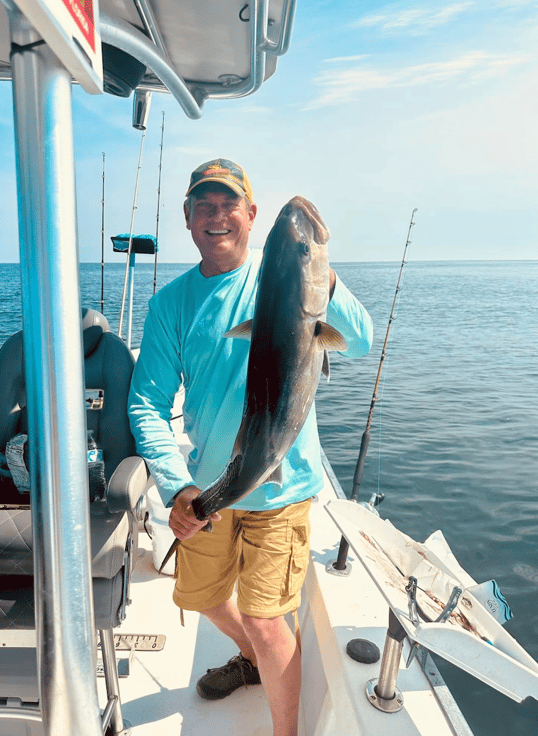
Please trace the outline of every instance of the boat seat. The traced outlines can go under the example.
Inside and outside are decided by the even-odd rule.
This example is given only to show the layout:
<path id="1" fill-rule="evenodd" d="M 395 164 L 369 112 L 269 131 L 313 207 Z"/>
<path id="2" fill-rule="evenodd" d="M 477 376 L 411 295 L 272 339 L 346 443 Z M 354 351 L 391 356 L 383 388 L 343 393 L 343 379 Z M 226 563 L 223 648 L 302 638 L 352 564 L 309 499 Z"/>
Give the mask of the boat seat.
<path id="1" fill-rule="evenodd" d="M 127 411 L 129 386 L 135 359 L 122 340 L 111 332 L 107 319 L 97 311 L 84 309 L 82 314 L 88 437 L 97 453 L 101 450 L 103 463 L 99 463 L 99 456 L 92 456 L 93 465 L 89 464 L 90 513 L 93 593 L 96 630 L 110 630 L 121 622 L 128 599 L 128 583 L 136 557 L 138 522 L 136 508 L 147 484 L 148 474 L 144 461 L 136 455 L 135 443 L 130 431 Z M 15 485 L 6 452 L 9 443 L 28 434 L 23 361 L 23 332 L 18 332 L 6 341 L 0 349 L 0 631 L 35 628 L 34 612 L 32 534 L 30 495 L 24 484 Z M 22 446 L 22 458 L 26 460 L 26 447 L 32 436 Z M 0 698 L 4 696 L 0 682 Z"/>

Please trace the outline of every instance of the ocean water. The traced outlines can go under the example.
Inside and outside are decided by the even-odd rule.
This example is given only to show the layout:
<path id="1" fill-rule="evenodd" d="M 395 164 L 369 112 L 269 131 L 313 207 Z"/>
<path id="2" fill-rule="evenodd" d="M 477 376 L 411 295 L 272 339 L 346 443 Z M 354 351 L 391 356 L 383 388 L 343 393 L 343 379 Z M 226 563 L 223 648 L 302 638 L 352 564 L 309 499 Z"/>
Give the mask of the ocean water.
<path id="1" fill-rule="evenodd" d="M 406 265 L 381 377 L 360 497 L 366 500 L 375 489 L 386 494 L 379 512 L 410 536 L 422 542 L 430 533 L 441 527 L 460 563 L 479 583 L 494 577 L 515 614 L 505 627 L 538 661 L 538 262 L 411 262 Z M 333 265 L 341 278 L 371 312 L 376 332 L 371 355 L 356 362 L 331 354 L 331 382 L 321 379 L 317 402 L 321 442 L 345 491 L 350 494 L 360 441 L 366 422 L 400 267 L 400 263 L 345 263 Z M 531 700 L 520 705 L 437 658 L 440 669 L 476 736 L 525 736 L 538 733 L 538 702 Z M 21 325 L 18 265 L 0 264 L 0 344 Z M 136 267 L 132 347 L 139 345 L 147 306 L 153 291 L 153 264 L 143 263 Z M 104 309 L 113 329 L 117 329 L 124 272 L 123 265 L 106 265 L 104 283 Z M 100 309 L 101 270 L 98 264 L 81 265 L 82 305 Z M 158 289 L 191 266 L 165 263 L 158 268 Z"/>

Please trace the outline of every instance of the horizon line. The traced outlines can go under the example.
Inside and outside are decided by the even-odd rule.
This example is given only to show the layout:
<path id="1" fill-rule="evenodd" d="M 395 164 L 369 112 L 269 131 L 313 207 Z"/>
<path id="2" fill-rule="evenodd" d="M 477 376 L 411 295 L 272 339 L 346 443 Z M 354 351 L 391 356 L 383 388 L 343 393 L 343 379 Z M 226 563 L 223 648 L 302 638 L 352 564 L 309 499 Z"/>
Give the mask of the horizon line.
<path id="1" fill-rule="evenodd" d="M 406 264 L 419 263 L 483 263 L 487 262 L 494 263 L 523 262 L 538 262 L 538 258 L 487 258 L 479 259 L 453 258 L 451 259 L 443 258 L 437 259 L 419 259 L 406 261 Z M 348 260 L 330 261 L 331 264 L 378 263 L 399 263 L 402 259 L 376 260 L 371 260 Z M 161 265 L 179 265 L 194 266 L 198 265 L 201 261 L 172 261 L 164 260 L 157 263 Z M 117 265 L 124 265 L 126 261 L 118 260 L 104 262 L 104 266 Z M 101 261 L 80 261 L 78 265 L 101 265 Z M 0 265 L 20 265 L 20 261 L 0 261 Z M 138 261 L 136 265 L 148 265 L 154 267 L 154 261 Z"/>

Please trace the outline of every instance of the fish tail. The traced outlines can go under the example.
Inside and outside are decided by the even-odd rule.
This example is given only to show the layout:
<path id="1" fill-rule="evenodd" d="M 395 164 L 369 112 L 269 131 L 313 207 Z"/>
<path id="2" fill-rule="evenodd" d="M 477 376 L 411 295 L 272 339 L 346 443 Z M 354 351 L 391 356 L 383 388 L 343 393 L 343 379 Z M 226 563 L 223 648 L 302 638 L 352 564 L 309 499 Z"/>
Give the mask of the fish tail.
<path id="1" fill-rule="evenodd" d="M 238 455 L 229 463 L 221 476 L 210 486 L 192 501 L 192 507 L 195 515 L 198 520 L 203 520 L 208 518 L 214 513 L 232 504 L 242 495 L 237 489 L 234 482 L 237 478 L 241 467 L 242 456 Z"/>

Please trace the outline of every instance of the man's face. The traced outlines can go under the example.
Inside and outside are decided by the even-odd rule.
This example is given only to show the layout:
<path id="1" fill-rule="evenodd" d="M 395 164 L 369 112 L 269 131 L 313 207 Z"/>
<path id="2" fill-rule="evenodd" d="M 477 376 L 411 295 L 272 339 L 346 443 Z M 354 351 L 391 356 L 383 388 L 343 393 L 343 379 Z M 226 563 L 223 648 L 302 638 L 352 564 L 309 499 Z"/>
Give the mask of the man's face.
<path id="1" fill-rule="evenodd" d="M 252 227 L 256 213 L 256 204 L 250 205 L 247 199 L 238 196 L 230 189 L 224 187 L 219 191 L 214 191 L 201 189 L 200 193 L 194 192 L 196 199 L 190 211 L 185 207 L 186 226 L 191 232 L 193 240 L 198 248 L 205 264 L 218 263 L 221 271 L 233 270 L 243 263 L 247 253 L 249 233 Z"/>

